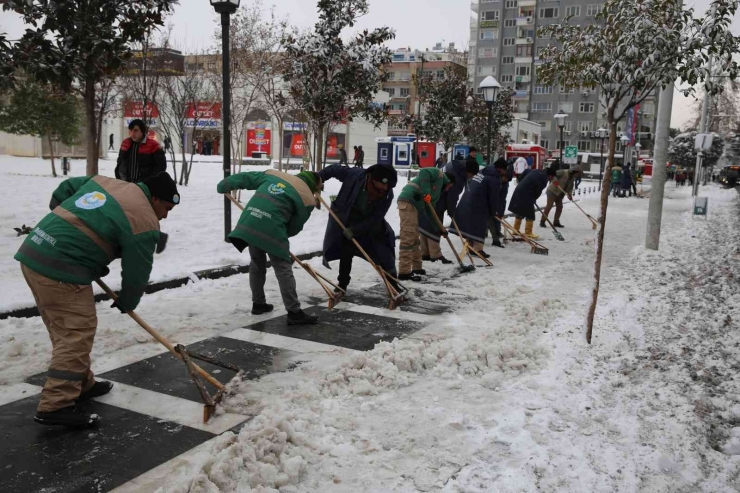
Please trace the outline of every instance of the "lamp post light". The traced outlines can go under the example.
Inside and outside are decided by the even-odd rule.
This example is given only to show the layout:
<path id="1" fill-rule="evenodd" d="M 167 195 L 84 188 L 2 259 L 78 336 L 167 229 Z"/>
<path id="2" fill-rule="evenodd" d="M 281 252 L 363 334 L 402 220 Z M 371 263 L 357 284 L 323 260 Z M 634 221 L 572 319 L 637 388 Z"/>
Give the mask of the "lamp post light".
<path id="1" fill-rule="evenodd" d="M 236 12 L 239 6 L 240 0 L 210 0 L 211 5 L 213 6 L 216 12 L 221 14 L 222 38 L 222 83 L 223 87 L 222 108 L 223 117 L 222 121 L 223 129 L 223 168 L 224 178 L 230 177 L 230 160 L 231 144 L 230 121 L 230 57 L 229 53 L 230 41 L 230 15 Z M 231 203 L 228 197 L 224 196 L 224 213 L 225 241 L 228 241 L 228 235 L 230 234 L 232 225 L 231 216 Z"/>
<path id="2" fill-rule="evenodd" d="M 608 135 L 607 128 L 602 127 L 597 129 L 595 133 L 597 138 L 600 140 L 600 166 L 599 185 L 598 190 L 601 191 L 602 181 L 603 183 L 604 159 L 604 142 Z"/>
<path id="3" fill-rule="evenodd" d="M 628 143 L 630 142 L 630 138 L 625 135 L 620 136 L 620 140 L 623 146 L 623 165 L 626 164 L 627 160 L 628 152 L 627 154 L 628 148 Z"/>
<path id="4" fill-rule="evenodd" d="M 564 139 L 563 134 L 564 136 L 565 121 L 568 115 L 560 109 L 554 116 L 556 123 L 560 130 L 560 154 L 561 166 L 564 158 Z"/>
<path id="5" fill-rule="evenodd" d="M 492 113 L 493 105 L 496 99 L 497 94 L 501 86 L 497 80 L 492 76 L 488 76 L 480 83 L 479 88 L 482 90 L 484 99 L 488 107 L 488 118 L 487 141 L 487 164 L 490 165 L 492 156 L 491 151 Z"/>

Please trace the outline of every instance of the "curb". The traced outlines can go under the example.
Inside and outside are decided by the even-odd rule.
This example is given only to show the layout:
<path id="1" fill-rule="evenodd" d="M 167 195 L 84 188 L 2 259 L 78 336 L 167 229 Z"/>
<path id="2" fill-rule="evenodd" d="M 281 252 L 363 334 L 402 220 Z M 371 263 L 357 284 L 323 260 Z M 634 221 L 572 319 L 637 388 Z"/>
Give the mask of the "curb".
<path id="1" fill-rule="evenodd" d="M 193 275 L 199 280 L 215 280 L 233 276 L 239 274 L 244 274 L 249 272 L 249 264 L 245 265 L 230 265 L 194 272 Z M 164 290 L 178 288 L 184 286 L 193 281 L 190 276 L 178 278 L 149 284 L 145 290 L 145 294 L 151 294 Z M 0 320 L 11 318 L 28 318 L 35 317 L 40 315 L 36 306 L 20 308 L 6 312 L 0 313 Z M 296 256 L 299 260 L 304 261 L 319 257 L 323 255 L 323 251 L 319 251 Z M 107 294 L 102 293 L 94 296 L 95 302 L 107 301 L 111 299 Z M 271 263 L 268 259 L 267 267 L 271 267 Z"/>

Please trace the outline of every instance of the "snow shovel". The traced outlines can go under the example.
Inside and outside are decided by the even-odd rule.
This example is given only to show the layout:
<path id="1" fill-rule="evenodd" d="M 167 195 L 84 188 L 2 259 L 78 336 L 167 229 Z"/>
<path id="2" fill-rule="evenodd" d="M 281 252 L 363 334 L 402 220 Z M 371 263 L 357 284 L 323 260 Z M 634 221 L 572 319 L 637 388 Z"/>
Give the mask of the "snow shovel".
<path id="1" fill-rule="evenodd" d="M 473 265 L 473 258 L 471 252 L 481 259 L 487 267 L 492 267 L 493 263 L 489 260 L 481 255 L 478 251 L 473 250 L 468 242 L 462 235 L 462 233 L 456 222 L 455 218 L 451 218 L 453 224 L 461 239 L 463 243 L 463 249 L 460 257 L 465 257 L 466 253 L 469 257 L 472 265 Z"/>
<path id="2" fill-rule="evenodd" d="M 595 230 L 597 229 L 597 220 L 583 210 L 577 203 L 577 202 L 572 199 L 568 199 L 591 221 L 592 225 L 592 229 Z M 558 189 L 566 195 L 567 195 L 565 191 L 560 187 L 558 185 Z"/>
<path id="3" fill-rule="evenodd" d="M 408 293 L 408 289 L 402 285 L 398 280 L 389 274 L 381 267 L 374 263 L 370 257 L 353 236 L 352 241 L 356 248 L 360 251 L 367 261 L 376 271 L 380 276 L 388 293 L 389 299 L 389 310 L 393 310 L 402 304 L 405 300 Z M 320 195 L 317 195 L 318 200 L 323 204 L 340 227 L 344 233 L 347 229 L 336 214 Z M 389 280 L 394 280 L 395 285 L 401 288 L 399 292 Z"/>
<path id="4" fill-rule="evenodd" d="M 542 216 L 547 222 L 550 226 L 552 230 L 554 235 L 558 241 L 565 241 L 565 240 L 561 233 L 557 230 L 549 219 L 543 212 L 537 204 L 535 202 L 535 206 Z"/>
<path id="5" fill-rule="evenodd" d="M 426 203 L 440 231 L 443 232 L 445 237 L 457 260 L 460 266 L 461 273 L 467 273 L 476 270 L 474 265 L 465 266 L 462 259 L 455 249 L 449 237 L 449 233 L 447 231 L 444 227 L 435 210 L 431 203 Z"/>
<path id="6" fill-rule="evenodd" d="M 224 385 L 192 361 L 191 358 L 197 359 L 239 373 L 241 369 L 231 364 L 219 361 L 214 358 L 189 351 L 181 345 L 174 346 L 132 310 L 126 313 L 154 338 L 164 346 L 176 357 L 184 362 L 204 401 L 204 411 L 203 422 L 208 422 L 214 413 L 216 404 L 220 403 L 225 389 Z M 118 301 L 117 295 L 100 279 L 96 279 L 96 282 L 114 302 Z M 201 377 L 217 389 L 215 397 L 211 398 L 200 379 Z"/>
<path id="7" fill-rule="evenodd" d="M 332 310 L 341 299 L 341 297 L 345 292 L 344 290 L 317 272 L 309 265 L 303 262 L 294 255 L 295 254 L 290 253 L 292 260 L 305 270 L 317 281 L 328 296 L 328 309 Z M 229 193 L 224 194 L 241 210 L 243 211 L 244 207 Z M 339 292 L 334 292 L 322 281 L 324 281 L 333 287 L 339 290 Z"/>
<path id="8" fill-rule="evenodd" d="M 496 216 L 498 219 L 509 233 L 514 239 L 519 238 L 520 241 L 523 241 L 529 244 L 531 248 L 531 253 L 548 256 L 550 251 L 547 248 L 518 231 L 505 220 L 501 217 Z"/>

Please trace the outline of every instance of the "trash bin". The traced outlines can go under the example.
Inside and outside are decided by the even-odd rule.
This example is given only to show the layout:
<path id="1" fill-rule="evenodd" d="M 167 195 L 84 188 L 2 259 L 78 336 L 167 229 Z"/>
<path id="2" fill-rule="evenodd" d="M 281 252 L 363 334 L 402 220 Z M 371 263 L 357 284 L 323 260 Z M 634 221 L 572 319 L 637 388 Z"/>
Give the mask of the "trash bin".
<path id="1" fill-rule="evenodd" d="M 265 155 L 265 153 L 263 152 L 252 152 L 252 158 L 260 158 L 260 159 L 264 157 Z"/>

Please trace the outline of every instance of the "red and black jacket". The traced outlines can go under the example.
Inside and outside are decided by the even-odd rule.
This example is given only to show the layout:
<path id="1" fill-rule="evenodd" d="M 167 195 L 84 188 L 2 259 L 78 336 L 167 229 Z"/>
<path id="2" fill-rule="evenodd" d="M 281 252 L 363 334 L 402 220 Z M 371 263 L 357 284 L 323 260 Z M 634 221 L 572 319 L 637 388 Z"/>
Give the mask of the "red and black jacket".
<path id="1" fill-rule="evenodd" d="M 147 139 L 146 137 L 140 142 L 135 142 L 130 138 L 125 139 L 122 143 L 119 154 L 115 171 L 115 177 L 122 180 L 133 183 L 140 182 L 149 177 L 166 170 L 167 166 L 165 153 L 158 142 L 153 139 Z"/>

